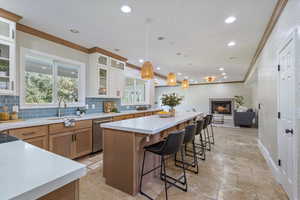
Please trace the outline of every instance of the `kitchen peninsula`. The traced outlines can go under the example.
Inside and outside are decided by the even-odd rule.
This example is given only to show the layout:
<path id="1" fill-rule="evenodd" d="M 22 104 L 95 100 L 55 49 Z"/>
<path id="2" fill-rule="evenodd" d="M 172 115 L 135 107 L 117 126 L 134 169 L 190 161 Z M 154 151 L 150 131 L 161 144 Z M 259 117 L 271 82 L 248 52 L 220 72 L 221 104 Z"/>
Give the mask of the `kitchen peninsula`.
<path id="1" fill-rule="evenodd" d="M 138 188 L 143 151 L 143 147 L 159 141 L 166 137 L 171 132 L 178 130 L 184 129 L 187 124 L 202 113 L 196 112 L 178 112 L 175 117 L 167 118 L 161 118 L 157 115 L 148 116 L 144 117 L 125 120 L 102 124 L 101 127 L 104 128 L 104 145 L 103 168 L 103 175 L 106 180 L 106 184 L 121 190 L 132 195 L 136 195 L 138 192 Z M 152 166 L 154 162 L 160 162 L 154 157 L 149 156 L 145 162 Z"/>

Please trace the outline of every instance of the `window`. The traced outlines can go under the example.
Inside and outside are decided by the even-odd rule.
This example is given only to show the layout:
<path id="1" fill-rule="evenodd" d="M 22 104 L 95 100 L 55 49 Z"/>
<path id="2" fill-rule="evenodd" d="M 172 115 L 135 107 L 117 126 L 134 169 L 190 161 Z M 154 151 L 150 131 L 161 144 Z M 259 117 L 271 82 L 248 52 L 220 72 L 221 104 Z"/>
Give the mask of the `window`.
<path id="1" fill-rule="evenodd" d="M 70 106 L 85 106 L 85 101 L 84 92 L 85 84 L 84 80 L 85 74 L 85 65 L 81 63 L 68 60 L 48 55 L 31 50 L 22 48 L 21 53 L 21 107 L 57 107 L 59 100 L 66 102 Z"/>
<path id="2" fill-rule="evenodd" d="M 147 93 L 147 82 L 143 80 L 129 77 L 126 77 L 125 80 L 124 94 L 122 98 L 122 105 L 134 105 L 147 104 L 147 97 L 146 99 Z"/>

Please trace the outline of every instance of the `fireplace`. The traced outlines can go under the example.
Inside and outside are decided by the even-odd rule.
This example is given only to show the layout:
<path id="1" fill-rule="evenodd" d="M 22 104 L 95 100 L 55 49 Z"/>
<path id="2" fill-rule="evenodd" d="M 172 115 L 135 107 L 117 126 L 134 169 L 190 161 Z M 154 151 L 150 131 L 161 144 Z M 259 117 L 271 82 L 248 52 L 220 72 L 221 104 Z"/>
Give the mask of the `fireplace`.
<path id="1" fill-rule="evenodd" d="M 213 114 L 219 114 L 228 115 L 232 115 L 233 102 L 232 99 L 210 99 L 210 112 Z"/>

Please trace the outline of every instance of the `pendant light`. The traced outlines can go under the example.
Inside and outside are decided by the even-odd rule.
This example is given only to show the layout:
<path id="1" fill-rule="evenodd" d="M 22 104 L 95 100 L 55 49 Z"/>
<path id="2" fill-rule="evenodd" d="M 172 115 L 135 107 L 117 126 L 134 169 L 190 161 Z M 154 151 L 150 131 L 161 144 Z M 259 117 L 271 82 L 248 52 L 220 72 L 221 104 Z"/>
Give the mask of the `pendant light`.
<path id="1" fill-rule="evenodd" d="M 175 73 L 170 72 L 167 77 L 167 84 L 170 86 L 175 86 L 177 84 L 176 77 Z"/>
<path id="2" fill-rule="evenodd" d="M 209 76 L 205 77 L 206 81 L 210 83 L 215 81 L 216 79 L 216 77 L 214 76 Z"/>
<path id="3" fill-rule="evenodd" d="M 189 88 L 189 81 L 186 79 L 185 78 L 182 82 L 182 88 L 186 89 Z"/>
<path id="4" fill-rule="evenodd" d="M 149 49 L 149 35 L 151 19 L 147 18 L 146 21 L 147 31 L 146 29 L 145 46 L 145 61 L 142 66 L 141 71 L 141 78 L 144 80 L 150 80 L 154 78 L 153 66 L 151 62 L 149 61 L 149 57 L 148 53 Z"/>

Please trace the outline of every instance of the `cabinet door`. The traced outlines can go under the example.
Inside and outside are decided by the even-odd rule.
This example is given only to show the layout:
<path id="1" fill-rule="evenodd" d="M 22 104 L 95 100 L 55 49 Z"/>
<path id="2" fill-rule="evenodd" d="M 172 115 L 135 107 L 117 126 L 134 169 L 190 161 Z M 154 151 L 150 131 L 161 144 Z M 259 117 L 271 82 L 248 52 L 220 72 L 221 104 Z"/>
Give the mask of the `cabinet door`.
<path id="1" fill-rule="evenodd" d="M 49 138 L 49 150 L 52 152 L 68 158 L 74 158 L 74 132 L 65 132 L 67 133 L 62 133 L 54 135 L 50 135 Z"/>
<path id="2" fill-rule="evenodd" d="M 92 129 L 90 128 L 86 128 L 88 129 L 81 129 L 77 131 L 75 131 L 75 153 L 74 157 L 76 158 L 81 156 L 86 155 L 92 152 Z"/>
<path id="3" fill-rule="evenodd" d="M 101 67 L 99 67 L 98 70 L 98 95 L 101 96 L 108 96 L 108 83 L 109 85 L 108 78 L 108 72 L 107 68 Z"/>
<path id="4" fill-rule="evenodd" d="M 15 89 L 15 45 L 12 43 L 0 40 L 0 94 L 13 94 Z"/>
<path id="5" fill-rule="evenodd" d="M 110 81 L 110 89 L 109 87 L 110 93 L 110 97 L 115 98 L 121 98 L 123 94 L 124 86 L 124 71 L 119 69 L 111 68 L 110 71 L 110 77 L 109 75 Z"/>
<path id="6" fill-rule="evenodd" d="M 13 41 L 15 38 L 15 22 L 10 21 L 4 18 L 0 17 L 0 39 L 8 40 L 9 41 Z"/>
<path id="7" fill-rule="evenodd" d="M 41 136 L 43 137 L 39 137 L 23 140 L 26 142 L 38 147 L 43 149 L 48 150 L 48 140 L 47 136 Z"/>

